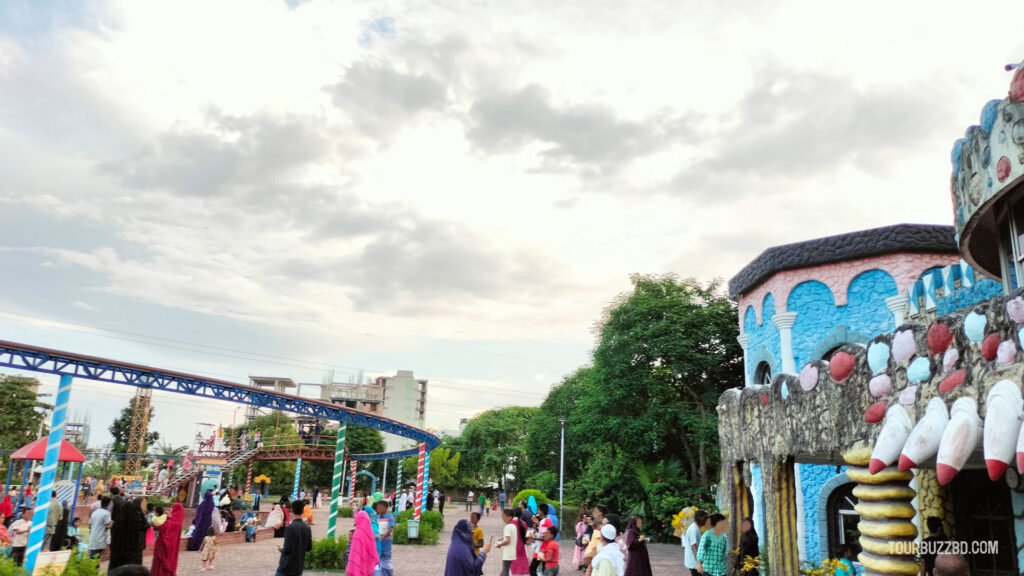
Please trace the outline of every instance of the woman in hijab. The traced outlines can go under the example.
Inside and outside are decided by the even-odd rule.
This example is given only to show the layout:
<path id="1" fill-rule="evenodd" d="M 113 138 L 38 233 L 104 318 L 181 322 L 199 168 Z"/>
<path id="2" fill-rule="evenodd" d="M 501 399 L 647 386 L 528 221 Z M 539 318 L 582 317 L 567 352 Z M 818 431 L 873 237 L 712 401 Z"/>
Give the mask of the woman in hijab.
<path id="1" fill-rule="evenodd" d="M 0 522 L 4 527 L 8 527 L 8 518 L 13 518 L 14 510 L 12 497 L 11 496 L 12 492 L 8 492 L 0 503 Z"/>
<path id="2" fill-rule="evenodd" d="M 279 504 L 275 504 L 268 516 L 263 527 L 274 529 L 274 537 L 283 537 L 283 530 L 285 526 L 284 521 L 284 515 Z M 279 531 L 281 535 L 278 536 Z"/>
<path id="3" fill-rule="evenodd" d="M 472 526 L 468 520 L 462 519 L 456 525 L 453 532 L 450 546 L 448 552 L 444 576 L 482 576 L 482 567 L 491 548 L 489 542 L 478 555 L 474 556 L 473 530 Z"/>
<path id="4" fill-rule="evenodd" d="M 592 538 L 592 527 L 588 523 L 588 516 L 586 511 L 582 511 L 578 516 L 575 526 L 576 539 L 574 547 L 573 560 L 573 565 L 579 568 L 584 566 L 583 561 L 584 553 L 585 549 L 584 540 L 587 540 L 588 532 L 590 528 L 590 535 Z"/>
<path id="5" fill-rule="evenodd" d="M 142 552 L 145 547 L 145 537 L 148 526 L 143 508 L 145 504 L 144 498 L 138 497 L 115 508 L 115 513 L 111 527 L 110 542 L 110 554 L 109 569 L 128 564 L 142 564 Z"/>
<path id="6" fill-rule="evenodd" d="M 547 504 L 547 518 L 549 518 L 555 528 L 560 528 L 557 511 L 554 505 L 550 504 Z"/>
<path id="7" fill-rule="evenodd" d="M 233 511 L 221 509 L 221 515 L 224 520 L 226 520 L 226 528 L 225 532 L 233 532 L 237 531 L 237 526 L 236 524 L 237 520 Z"/>
<path id="8" fill-rule="evenodd" d="M 534 514 L 536 514 L 538 510 L 538 506 L 535 497 L 531 495 L 528 499 L 528 503 L 527 505 L 530 511 Z"/>
<path id="9" fill-rule="evenodd" d="M 212 490 L 206 490 L 203 500 L 197 508 L 195 517 L 193 521 L 194 528 L 187 547 L 188 551 L 198 551 L 207 534 L 208 529 L 211 525 L 211 513 L 215 508 Z"/>
<path id="10" fill-rule="evenodd" d="M 739 547 L 739 551 L 737 555 L 736 566 L 742 576 L 749 576 L 757 574 L 757 570 L 753 570 L 744 572 L 740 571 L 745 562 L 745 557 L 757 558 L 759 555 L 759 538 L 752 521 L 751 517 L 744 517 L 741 523 L 741 534 Z"/>
<path id="11" fill-rule="evenodd" d="M 171 512 L 167 520 L 159 527 L 159 534 L 154 546 L 154 553 L 152 561 L 151 576 L 176 576 L 182 528 L 184 517 L 184 507 L 179 503 L 174 503 L 171 508 Z"/>
<path id="12" fill-rule="evenodd" d="M 355 516 L 355 526 L 349 548 L 348 561 L 344 571 L 347 576 L 372 576 L 379 561 L 376 539 L 371 526 L 369 515 L 361 509 Z"/>
<path id="13" fill-rule="evenodd" d="M 642 519 L 635 515 L 630 517 L 625 534 L 625 541 L 628 552 L 625 569 L 625 576 L 653 576 L 647 548 L 646 546 L 647 538 L 639 533 L 642 526 Z"/>

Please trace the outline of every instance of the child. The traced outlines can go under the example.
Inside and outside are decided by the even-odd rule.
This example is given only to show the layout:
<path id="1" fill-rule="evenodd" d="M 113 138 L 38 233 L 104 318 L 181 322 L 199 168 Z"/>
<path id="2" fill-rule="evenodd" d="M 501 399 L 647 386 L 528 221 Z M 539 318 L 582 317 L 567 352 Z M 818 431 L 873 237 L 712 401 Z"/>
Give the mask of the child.
<path id="1" fill-rule="evenodd" d="M 9 534 L 11 538 L 12 553 L 11 556 L 18 567 L 22 566 L 24 562 L 26 549 L 32 525 L 33 510 L 30 507 L 22 512 L 21 518 L 12 523 L 9 529 Z"/>
<path id="2" fill-rule="evenodd" d="M 80 526 L 80 518 L 76 517 L 72 520 L 71 526 L 67 530 L 68 541 L 70 549 L 82 552 L 84 544 L 81 537 Z M 84 549 L 86 555 L 87 553 L 88 547 L 85 543 Z"/>
<path id="3" fill-rule="evenodd" d="M 559 544 L 557 539 L 558 529 L 553 526 L 549 526 L 542 534 L 542 542 L 538 554 L 538 559 L 542 561 L 544 566 L 543 576 L 557 576 L 559 571 Z"/>
<path id="4" fill-rule="evenodd" d="M 203 563 L 201 571 L 212 570 L 214 567 L 213 562 L 220 547 L 216 543 L 216 529 L 212 526 L 208 528 L 207 535 L 204 539 L 200 547 L 201 559 Z"/>
<path id="5" fill-rule="evenodd" d="M 835 571 L 835 576 L 852 576 L 856 573 L 853 564 L 853 558 L 855 557 L 852 546 L 845 544 L 839 549 L 839 558 L 840 566 L 837 567 Z"/>
<path id="6" fill-rule="evenodd" d="M 485 501 L 485 515 L 489 516 L 489 513 L 492 506 L 492 502 L 490 497 L 487 497 Z"/>

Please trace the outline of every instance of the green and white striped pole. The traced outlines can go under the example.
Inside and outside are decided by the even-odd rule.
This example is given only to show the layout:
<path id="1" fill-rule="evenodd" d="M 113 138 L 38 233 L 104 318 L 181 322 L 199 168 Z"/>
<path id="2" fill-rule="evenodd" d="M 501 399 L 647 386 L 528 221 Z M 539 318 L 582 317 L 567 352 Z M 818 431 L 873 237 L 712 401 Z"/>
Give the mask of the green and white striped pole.
<path id="1" fill-rule="evenodd" d="M 56 400 L 56 404 L 52 415 L 50 432 L 48 437 L 41 478 L 35 505 L 24 565 L 27 574 L 32 574 L 38 554 L 41 550 L 48 516 L 48 510 L 51 505 L 60 506 L 59 502 L 52 498 L 61 445 L 64 437 L 71 386 L 73 376 L 63 375 L 60 379 Z"/>
<path id="2" fill-rule="evenodd" d="M 330 508 L 329 515 L 327 533 L 327 538 L 333 541 L 335 537 L 336 516 L 337 516 L 341 494 L 341 485 L 344 472 L 344 454 L 346 429 L 346 425 L 343 421 L 339 426 L 337 435 L 335 459 L 333 471 Z"/>
<path id="3" fill-rule="evenodd" d="M 297 458 L 294 479 L 293 494 L 292 492 L 291 498 L 294 502 L 297 498 L 298 500 L 301 469 L 302 459 L 301 457 Z"/>

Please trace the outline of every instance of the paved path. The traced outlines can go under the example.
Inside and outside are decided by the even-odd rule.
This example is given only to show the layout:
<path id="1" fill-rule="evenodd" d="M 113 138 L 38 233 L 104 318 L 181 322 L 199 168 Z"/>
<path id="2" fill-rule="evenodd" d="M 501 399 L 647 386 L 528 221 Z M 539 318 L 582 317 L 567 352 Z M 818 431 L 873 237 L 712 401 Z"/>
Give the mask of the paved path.
<path id="1" fill-rule="evenodd" d="M 254 543 L 242 543 L 223 546 L 216 561 L 215 571 L 209 572 L 200 572 L 201 563 L 198 552 L 182 552 L 179 558 L 178 574 L 182 576 L 252 576 L 262 574 L 273 574 L 279 558 L 276 546 L 281 543 L 281 539 L 263 538 Z M 468 518 L 470 514 L 459 509 L 448 509 L 445 515 L 446 525 L 440 536 L 439 544 L 435 546 L 394 546 L 393 561 L 396 576 L 439 576 L 443 574 L 452 528 L 459 519 Z M 684 575 L 681 549 L 678 545 L 662 544 L 648 544 L 654 576 Z M 578 576 L 583 575 L 572 564 L 573 540 L 565 539 L 562 543 L 564 553 L 560 565 L 560 576 Z M 499 540 L 502 526 L 500 514 L 491 513 L 480 522 L 488 541 L 492 535 Z M 312 528 L 314 540 L 326 536 L 327 511 L 325 507 L 315 511 L 315 523 Z M 489 556 L 484 565 L 484 576 L 497 576 L 501 570 L 500 555 L 495 549 Z M 353 524 L 352 519 L 340 519 L 339 534 L 347 535 Z M 315 576 L 330 574 L 305 571 L 304 575 Z M 147 567 L 151 560 L 148 556 L 145 560 Z M 105 564 L 101 569 L 101 574 L 105 569 Z"/>

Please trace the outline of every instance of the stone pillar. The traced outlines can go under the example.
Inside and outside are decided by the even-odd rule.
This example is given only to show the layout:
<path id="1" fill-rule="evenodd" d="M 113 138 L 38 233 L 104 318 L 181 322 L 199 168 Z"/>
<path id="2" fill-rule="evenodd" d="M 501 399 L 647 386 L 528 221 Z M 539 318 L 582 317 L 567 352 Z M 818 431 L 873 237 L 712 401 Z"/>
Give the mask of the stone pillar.
<path id="1" fill-rule="evenodd" d="M 885 299 L 886 307 L 892 312 L 895 322 L 895 327 L 897 328 L 905 322 L 908 308 L 908 298 L 904 295 L 898 295 Z"/>
<path id="2" fill-rule="evenodd" d="M 805 507 L 802 486 L 801 469 L 799 464 L 794 464 L 794 474 L 795 500 L 797 519 L 797 533 L 798 555 L 800 562 L 807 562 L 806 541 L 806 532 L 807 528 L 806 524 Z"/>
<path id="3" fill-rule="evenodd" d="M 753 510 L 748 495 L 750 491 L 745 478 L 743 462 L 737 462 L 732 465 L 723 462 L 721 473 L 721 481 L 719 487 L 719 498 L 725 513 L 729 519 L 729 540 L 734 549 L 738 545 L 741 528 L 741 518 L 753 516 Z"/>
<path id="4" fill-rule="evenodd" d="M 892 465 L 873 475 L 869 473 L 867 466 L 870 460 L 870 450 L 863 449 L 844 454 L 844 458 L 850 466 L 845 474 L 857 484 L 852 494 L 860 500 L 855 509 L 861 518 L 858 528 L 861 533 L 859 540 L 862 550 L 858 558 L 867 573 L 881 575 L 915 575 L 919 573 L 920 565 L 914 555 L 917 547 L 913 544 L 918 532 L 912 521 L 916 512 L 911 504 L 916 492 L 908 485 L 914 474 L 910 471 L 902 472 Z"/>
<path id="5" fill-rule="evenodd" d="M 750 378 L 748 354 L 749 335 L 741 333 L 737 338 L 737 340 L 743 351 L 743 364 L 744 386 L 750 386 Z"/>
<path id="6" fill-rule="evenodd" d="M 795 362 L 792 344 L 792 328 L 798 314 L 794 312 L 785 312 L 773 315 L 772 320 L 779 330 L 780 336 L 782 367 L 782 372 L 793 375 L 797 375 L 797 370 Z"/>
<path id="7" fill-rule="evenodd" d="M 916 483 L 916 494 L 918 505 L 918 524 L 922 536 L 927 536 L 927 518 L 932 516 L 939 517 L 942 521 L 945 534 L 951 538 L 955 535 L 955 521 L 952 498 L 947 486 L 938 484 L 936 470 L 917 470 L 915 477 Z"/>
<path id="8" fill-rule="evenodd" d="M 766 512 L 766 522 L 768 526 L 767 545 L 768 565 L 772 574 L 793 575 L 798 574 L 800 569 L 798 551 L 795 471 L 792 458 L 780 459 L 763 458 L 761 462 L 763 474 L 764 497 Z"/>

